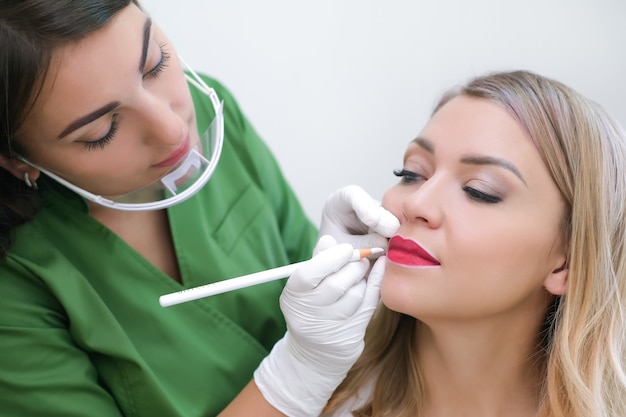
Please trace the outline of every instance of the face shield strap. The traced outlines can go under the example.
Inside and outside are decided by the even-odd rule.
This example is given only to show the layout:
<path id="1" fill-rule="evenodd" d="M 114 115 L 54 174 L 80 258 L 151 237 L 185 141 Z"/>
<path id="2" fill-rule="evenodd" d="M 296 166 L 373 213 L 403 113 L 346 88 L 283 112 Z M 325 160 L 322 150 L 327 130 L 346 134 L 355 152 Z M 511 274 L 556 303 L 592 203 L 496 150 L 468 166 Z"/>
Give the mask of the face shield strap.
<path id="1" fill-rule="evenodd" d="M 219 99 L 215 91 L 210 87 L 179 57 L 180 60 L 190 73 L 185 75 L 189 83 L 206 95 L 211 101 L 216 115 L 207 129 L 199 138 L 199 142 L 193 145 L 189 152 L 174 168 L 152 183 L 113 200 L 94 194 L 71 183 L 59 176 L 21 157 L 19 158 L 88 200 L 113 209 L 128 211 L 135 211 L 154 210 L 166 208 L 182 202 L 196 194 L 208 181 L 216 169 L 221 153 L 224 135 L 223 104 Z"/>

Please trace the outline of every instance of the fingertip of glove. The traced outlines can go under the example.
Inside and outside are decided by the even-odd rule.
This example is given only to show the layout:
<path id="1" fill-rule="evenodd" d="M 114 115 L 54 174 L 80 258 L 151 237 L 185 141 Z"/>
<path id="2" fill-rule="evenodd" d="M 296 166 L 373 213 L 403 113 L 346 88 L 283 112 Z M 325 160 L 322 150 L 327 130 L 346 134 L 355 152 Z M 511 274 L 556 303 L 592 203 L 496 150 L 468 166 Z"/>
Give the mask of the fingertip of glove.
<path id="1" fill-rule="evenodd" d="M 307 262 L 307 264 L 299 268 L 300 273 L 306 275 L 318 276 L 322 277 L 327 275 L 336 271 L 349 262 L 353 255 L 354 251 L 353 246 L 347 243 L 340 243 L 324 249 L 316 253 L 311 260 Z"/>
<path id="2" fill-rule="evenodd" d="M 384 270 L 384 269 L 386 266 L 387 260 L 387 256 L 384 254 L 377 259 L 374 265 L 374 269 L 380 269 Z"/>
<path id="3" fill-rule="evenodd" d="M 336 245 L 337 245 L 337 242 L 333 236 L 329 235 L 322 235 L 318 240 L 315 247 L 314 252 L 314 254 L 316 254 L 327 249 Z"/>
<path id="4" fill-rule="evenodd" d="M 318 241 L 322 243 L 335 244 L 336 244 L 336 240 L 335 239 L 332 235 L 326 234 L 320 237 Z"/>
<path id="5" fill-rule="evenodd" d="M 336 243 L 335 245 L 326 249 L 330 253 L 331 253 L 335 256 L 340 259 L 346 258 L 346 260 L 351 258 L 354 252 L 354 248 L 351 244 L 347 243 Z"/>
<path id="6" fill-rule="evenodd" d="M 380 214 L 379 221 L 377 225 L 374 229 L 376 232 L 388 238 L 396 234 L 400 226 L 399 220 L 390 212 L 384 208 L 380 206 Z"/>
<path id="7" fill-rule="evenodd" d="M 368 277 L 368 281 L 372 281 L 371 284 L 374 285 L 380 285 L 382 281 L 385 272 L 387 259 L 386 255 L 382 255 L 376 260 Z"/>

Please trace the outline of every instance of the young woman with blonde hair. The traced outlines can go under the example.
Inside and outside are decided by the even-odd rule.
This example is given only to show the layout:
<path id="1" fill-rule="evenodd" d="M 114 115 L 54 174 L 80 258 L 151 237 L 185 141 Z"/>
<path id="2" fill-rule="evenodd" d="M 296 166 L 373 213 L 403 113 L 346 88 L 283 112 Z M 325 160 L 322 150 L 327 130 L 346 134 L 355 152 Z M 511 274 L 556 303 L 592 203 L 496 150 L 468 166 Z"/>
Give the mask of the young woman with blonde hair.
<path id="1" fill-rule="evenodd" d="M 399 218 L 402 227 L 390 241 L 387 267 L 381 290 L 382 303 L 368 327 L 364 352 L 327 405 L 326 412 L 333 416 L 387 416 L 400 417 L 473 416 L 620 417 L 626 415 L 626 199 L 626 137 L 623 130 L 602 108 L 561 83 L 529 72 L 518 71 L 491 74 L 473 79 L 468 84 L 445 95 L 420 135 L 407 146 L 402 169 L 395 172 L 402 180 L 385 194 L 382 204 Z"/>

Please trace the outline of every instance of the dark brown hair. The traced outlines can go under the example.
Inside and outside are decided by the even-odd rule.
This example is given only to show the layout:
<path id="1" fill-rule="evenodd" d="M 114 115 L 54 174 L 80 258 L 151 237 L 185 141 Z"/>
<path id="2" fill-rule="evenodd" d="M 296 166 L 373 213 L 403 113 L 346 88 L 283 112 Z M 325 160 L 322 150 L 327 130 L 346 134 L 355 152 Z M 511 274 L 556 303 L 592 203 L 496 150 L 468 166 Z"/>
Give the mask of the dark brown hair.
<path id="1" fill-rule="evenodd" d="M 1 0 L 0 5 L 0 37 L 2 44 L 0 51 L 0 155 L 13 159 L 20 150 L 19 139 L 16 135 L 35 103 L 47 75 L 52 57 L 57 48 L 78 41 L 107 24 L 113 16 L 132 2 L 138 4 L 133 0 Z M 0 260 L 5 257 L 10 245 L 12 230 L 34 216 L 39 206 L 38 192 L 0 167 Z"/>

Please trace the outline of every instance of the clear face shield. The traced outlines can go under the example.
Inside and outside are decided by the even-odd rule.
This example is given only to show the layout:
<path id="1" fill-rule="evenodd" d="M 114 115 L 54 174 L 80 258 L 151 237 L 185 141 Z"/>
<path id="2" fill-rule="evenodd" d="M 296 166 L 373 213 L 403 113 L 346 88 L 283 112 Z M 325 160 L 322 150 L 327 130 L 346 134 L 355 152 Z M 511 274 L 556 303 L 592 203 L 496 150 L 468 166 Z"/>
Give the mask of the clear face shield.
<path id="1" fill-rule="evenodd" d="M 216 169 L 222 149 L 224 134 L 223 106 L 214 90 L 210 87 L 179 57 L 181 61 L 191 75 L 185 74 L 189 83 L 206 95 L 211 101 L 214 111 L 214 117 L 204 132 L 199 135 L 199 140 L 191 143 L 188 151 L 182 158 L 160 177 L 140 188 L 123 195 L 110 199 L 92 193 L 73 184 L 56 174 L 23 158 L 23 160 L 63 185 L 89 200 L 109 208 L 127 211 L 139 211 L 164 209 L 184 201 L 197 193 L 208 181 Z"/>

